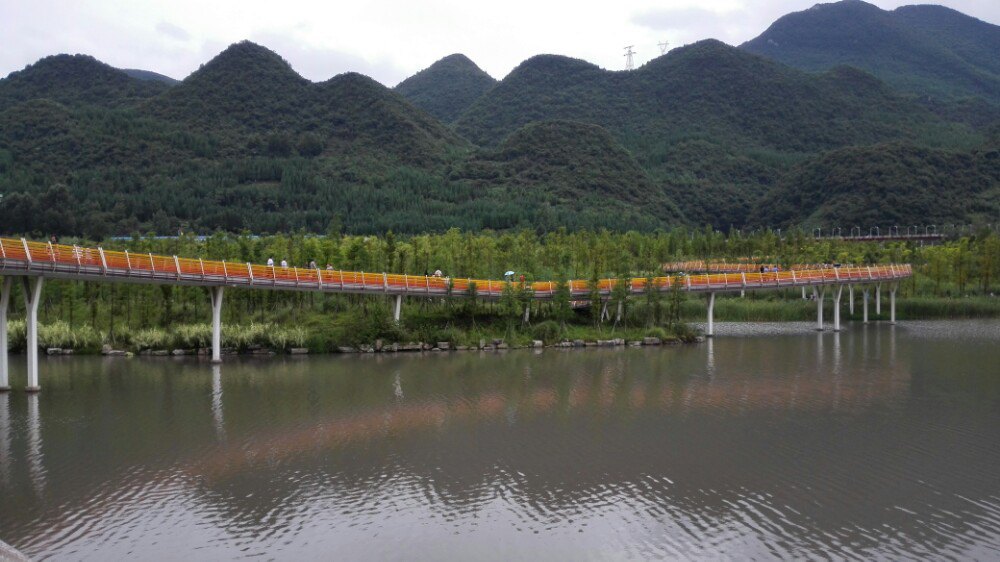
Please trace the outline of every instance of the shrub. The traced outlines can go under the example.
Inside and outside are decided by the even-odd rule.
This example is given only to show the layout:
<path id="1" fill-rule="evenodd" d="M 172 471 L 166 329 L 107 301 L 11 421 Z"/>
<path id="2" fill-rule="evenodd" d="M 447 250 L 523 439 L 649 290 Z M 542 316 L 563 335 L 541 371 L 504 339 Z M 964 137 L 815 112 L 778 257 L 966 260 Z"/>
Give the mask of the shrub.
<path id="1" fill-rule="evenodd" d="M 563 336 L 563 331 L 558 322 L 551 320 L 547 320 L 537 324 L 532 328 L 531 333 L 534 339 L 541 340 L 548 344 L 558 341 Z"/>

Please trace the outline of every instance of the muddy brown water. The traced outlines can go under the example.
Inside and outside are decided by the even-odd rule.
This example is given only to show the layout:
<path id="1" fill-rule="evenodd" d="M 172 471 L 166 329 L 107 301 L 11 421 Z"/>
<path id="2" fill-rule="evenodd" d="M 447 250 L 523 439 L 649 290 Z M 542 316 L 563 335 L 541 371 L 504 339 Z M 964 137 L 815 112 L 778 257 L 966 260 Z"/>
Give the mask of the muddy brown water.
<path id="1" fill-rule="evenodd" d="M 848 324 L 846 332 L 816 334 L 809 324 L 717 324 L 718 338 L 702 344 L 659 348 L 598 349 L 230 359 L 218 369 L 195 358 L 42 358 L 40 395 L 25 395 L 23 356 L 11 356 L 15 392 L 0 395 L 0 538 L 34 559 L 107 560 L 212 560 L 242 558 L 309 560 L 772 558 L 999 558 L 1000 554 L 1000 321 L 905 322 L 896 326 Z"/>

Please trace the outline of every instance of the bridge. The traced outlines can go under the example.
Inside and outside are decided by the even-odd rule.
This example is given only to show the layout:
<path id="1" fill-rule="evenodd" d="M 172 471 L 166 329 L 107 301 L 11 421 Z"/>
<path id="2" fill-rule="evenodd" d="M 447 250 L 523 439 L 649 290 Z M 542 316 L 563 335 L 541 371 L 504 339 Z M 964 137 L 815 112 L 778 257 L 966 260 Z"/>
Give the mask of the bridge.
<path id="1" fill-rule="evenodd" d="M 40 391 L 38 375 L 38 308 L 45 279 L 103 282 L 144 283 L 205 287 L 209 290 L 212 312 L 212 362 L 221 362 L 221 311 L 225 287 L 252 289 L 383 295 L 395 297 L 394 320 L 399 321 L 403 297 L 428 298 L 457 297 L 497 300 L 513 287 L 526 290 L 533 300 L 553 300 L 560 285 L 552 281 L 541 281 L 523 284 L 509 281 L 420 276 L 397 274 L 270 266 L 143 253 L 28 241 L 24 239 L 0 238 L 0 272 L 3 276 L 0 295 L 0 390 L 9 390 L 7 320 L 11 292 L 15 278 L 21 282 L 26 311 L 28 380 L 26 391 Z M 876 286 L 876 311 L 880 311 L 881 283 L 890 283 L 890 322 L 895 322 L 895 282 L 911 276 L 911 266 L 891 264 L 878 266 L 804 269 L 761 273 L 743 271 L 667 277 L 599 280 L 596 288 L 603 302 L 602 318 L 614 292 L 624 284 L 626 295 L 645 294 L 650 291 L 667 292 L 673 290 L 706 294 L 708 303 L 706 336 L 714 336 L 714 315 L 715 294 L 751 290 L 775 290 L 810 287 L 817 302 L 817 330 L 823 330 L 823 303 L 826 290 L 832 289 L 834 305 L 834 331 L 840 331 L 840 304 L 843 287 L 849 287 L 853 312 L 853 286 Z M 592 288 L 590 281 L 570 280 L 565 283 L 572 300 L 591 300 Z M 868 291 L 864 289 L 864 322 L 868 319 Z M 620 320 L 623 306 L 618 302 L 618 316 Z"/>

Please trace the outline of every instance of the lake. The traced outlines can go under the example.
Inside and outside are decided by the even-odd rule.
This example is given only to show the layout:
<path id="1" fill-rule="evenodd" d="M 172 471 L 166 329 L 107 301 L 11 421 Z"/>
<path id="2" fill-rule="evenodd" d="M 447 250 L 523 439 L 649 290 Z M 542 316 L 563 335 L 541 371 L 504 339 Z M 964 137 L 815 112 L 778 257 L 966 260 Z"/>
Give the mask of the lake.
<path id="1" fill-rule="evenodd" d="M 42 357 L 41 394 L 24 394 L 24 356 L 11 356 L 13 392 L 0 395 L 0 538 L 32 558 L 198 560 L 249 558 L 296 560 L 771 558 L 1000 558 L 1000 320 L 846 324 L 843 333 L 815 332 L 811 323 L 716 324 L 717 337 L 702 344 L 664 347 L 255 358 L 227 358 L 221 368 L 195 358 Z"/>

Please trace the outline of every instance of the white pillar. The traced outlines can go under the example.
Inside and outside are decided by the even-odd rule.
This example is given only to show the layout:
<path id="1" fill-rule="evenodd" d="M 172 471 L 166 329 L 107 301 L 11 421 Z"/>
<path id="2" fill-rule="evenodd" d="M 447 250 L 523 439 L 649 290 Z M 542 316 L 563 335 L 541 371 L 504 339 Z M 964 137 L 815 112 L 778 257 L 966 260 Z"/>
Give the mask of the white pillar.
<path id="1" fill-rule="evenodd" d="M 834 331 L 839 332 L 841 328 L 840 325 L 840 305 L 842 293 L 843 285 L 838 285 L 834 293 Z"/>
<path id="2" fill-rule="evenodd" d="M 0 287 L 0 393 L 11 390 L 9 380 L 8 347 L 7 324 L 7 314 L 9 307 L 9 302 L 13 281 L 13 277 L 5 276 Z"/>
<path id="3" fill-rule="evenodd" d="M 210 287 L 210 295 L 213 312 L 212 325 L 212 363 L 221 363 L 221 314 L 224 286 Z"/>
<path id="4" fill-rule="evenodd" d="M 37 337 L 38 327 L 37 314 L 44 280 L 43 276 L 33 278 L 21 277 L 26 310 L 26 348 L 28 371 L 26 392 L 36 392 L 40 390 L 38 375 L 38 344 Z"/>
<path id="5" fill-rule="evenodd" d="M 890 323 L 895 325 L 896 321 L 896 316 L 895 297 L 897 288 L 893 286 L 890 290 Z"/>
<path id="6" fill-rule="evenodd" d="M 802 295 L 802 299 L 805 300 L 806 300 L 807 296 L 806 295 L 806 288 L 807 287 L 803 286 L 801 288 Z"/>
<path id="7" fill-rule="evenodd" d="M 849 311 L 852 317 L 854 312 L 854 299 L 853 284 L 848 285 L 849 291 Z"/>
<path id="8" fill-rule="evenodd" d="M 876 284 L 875 297 L 875 311 L 876 315 L 881 315 L 881 310 L 880 305 L 881 283 Z"/>
<path id="9" fill-rule="evenodd" d="M 825 288 L 821 287 L 814 287 L 813 289 L 817 304 L 817 331 L 823 331 L 823 304 L 825 292 Z"/>
<path id="10" fill-rule="evenodd" d="M 715 293 L 711 292 L 709 295 L 707 313 L 707 324 L 706 337 L 714 337 L 714 315 Z"/>
<path id="11" fill-rule="evenodd" d="M 866 325 L 869 321 L 868 319 L 869 301 L 869 290 L 866 286 L 863 290 L 863 321 Z"/>
<path id="12" fill-rule="evenodd" d="M 616 318 L 615 323 L 616 325 L 621 322 L 623 314 L 623 300 L 619 299 L 617 305 Z"/>
<path id="13" fill-rule="evenodd" d="M 526 304 L 525 307 L 523 315 L 523 323 L 526 324 L 529 322 L 530 318 L 530 304 Z M 602 321 L 603 319 L 603 311 L 602 313 Z"/>
<path id="14" fill-rule="evenodd" d="M 395 322 L 397 323 L 400 321 L 402 301 L 402 294 L 397 294 L 395 298 L 394 311 L 393 317 Z"/>

